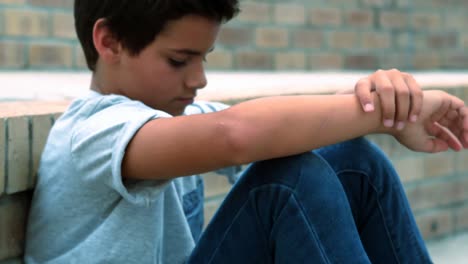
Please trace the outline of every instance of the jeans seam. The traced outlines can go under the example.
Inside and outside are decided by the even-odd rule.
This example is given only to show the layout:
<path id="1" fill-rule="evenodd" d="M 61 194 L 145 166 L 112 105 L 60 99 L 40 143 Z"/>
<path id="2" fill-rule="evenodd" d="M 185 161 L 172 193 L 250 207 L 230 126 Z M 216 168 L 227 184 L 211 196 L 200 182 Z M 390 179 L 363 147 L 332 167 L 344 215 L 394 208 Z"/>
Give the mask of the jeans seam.
<path id="1" fill-rule="evenodd" d="M 359 174 L 363 175 L 366 180 L 371 187 L 375 192 L 377 194 L 376 199 L 379 210 L 380 215 L 383 220 L 385 230 L 390 241 L 391 249 L 392 247 L 393 254 L 398 264 L 401 264 L 401 262 L 396 251 L 396 247 L 394 243 L 393 238 L 387 224 L 388 220 L 384 217 L 384 215 L 380 200 L 380 194 L 378 190 L 375 185 L 371 182 L 367 173 L 363 171 L 348 169 L 344 170 L 342 170 L 337 172 L 336 174 L 339 175 L 342 173 L 346 172 L 350 172 Z"/>
<path id="2" fill-rule="evenodd" d="M 322 246 L 321 240 L 319 238 L 317 234 L 310 224 L 311 220 L 309 218 L 304 212 L 305 211 L 302 205 L 299 201 L 296 196 L 296 195 L 295 191 L 291 196 L 291 198 L 295 200 L 300 210 L 299 210 L 303 218 L 307 220 L 306 222 L 307 228 L 308 226 L 309 231 L 315 239 L 317 241 L 321 243 L 317 243 L 318 245 L 318 247 L 323 258 L 326 263 L 331 264 L 331 262 L 328 258 Z"/>
<path id="3" fill-rule="evenodd" d="M 248 199 L 247 199 L 242 206 L 241 206 L 236 215 L 232 220 L 231 223 L 226 229 L 223 236 L 218 244 L 218 245 L 213 252 L 211 257 L 208 262 L 208 263 L 212 263 L 213 259 L 218 251 L 222 243 L 225 239 L 229 231 L 232 227 L 233 222 L 239 217 L 239 215 L 243 209 L 246 205 L 248 201 Z"/>
<path id="4" fill-rule="evenodd" d="M 263 185 L 252 188 L 249 192 L 248 198 L 246 200 L 239 209 L 237 213 L 233 219 L 232 219 L 231 223 L 226 229 L 223 236 L 220 240 L 217 247 L 213 251 L 212 256 L 208 262 L 208 263 L 212 263 L 213 259 L 220 247 L 222 243 L 225 239 L 229 231 L 232 227 L 232 225 L 239 216 L 239 215 L 246 205 L 249 202 L 251 193 L 255 192 L 256 191 L 261 188 L 268 186 L 277 185 L 287 189 L 292 193 L 294 190 L 290 187 L 289 186 L 278 183 L 270 183 L 266 184 L 263 184 Z M 267 237 L 265 233 L 264 235 L 266 237 Z"/>
<path id="5" fill-rule="evenodd" d="M 304 208 L 297 198 L 297 194 L 296 189 L 298 185 L 301 181 L 304 176 L 303 169 L 302 165 L 300 168 L 298 179 L 297 181 L 291 197 L 295 199 L 302 215 L 307 221 L 306 225 L 313 236 L 317 241 L 321 242 L 318 236 L 315 231 L 310 224 L 312 222 L 309 218 L 305 213 L 304 214 L 305 210 Z M 331 262 L 328 258 L 323 248 L 321 243 L 318 243 L 318 247 L 323 258 L 326 263 L 331 264 Z M 323 162 L 324 160 L 320 155 L 317 155 Z M 327 163 L 325 162 L 325 164 L 329 164 Z M 332 170 L 332 168 L 329 169 Z"/>

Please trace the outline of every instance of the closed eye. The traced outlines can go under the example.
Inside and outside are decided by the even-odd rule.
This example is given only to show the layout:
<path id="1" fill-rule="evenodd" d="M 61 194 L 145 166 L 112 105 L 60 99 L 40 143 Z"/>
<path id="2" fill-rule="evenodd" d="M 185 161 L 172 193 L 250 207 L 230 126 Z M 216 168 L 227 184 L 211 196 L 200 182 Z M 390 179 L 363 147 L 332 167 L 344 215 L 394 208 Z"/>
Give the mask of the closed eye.
<path id="1" fill-rule="evenodd" d="M 176 68 L 181 68 L 187 65 L 187 62 L 185 61 L 181 61 L 173 59 L 168 59 L 169 64 L 173 67 Z"/>

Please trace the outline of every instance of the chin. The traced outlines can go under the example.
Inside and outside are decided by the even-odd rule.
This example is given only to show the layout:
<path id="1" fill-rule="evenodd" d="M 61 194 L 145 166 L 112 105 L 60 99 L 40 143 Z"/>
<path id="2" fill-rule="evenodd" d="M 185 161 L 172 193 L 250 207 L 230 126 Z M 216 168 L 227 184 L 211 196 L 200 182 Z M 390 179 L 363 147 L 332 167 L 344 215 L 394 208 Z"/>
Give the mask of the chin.
<path id="1" fill-rule="evenodd" d="M 185 108 L 184 109 L 174 110 L 170 111 L 170 110 L 166 112 L 173 116 L 180 116 L 184 114 L 185 110 Z"/>

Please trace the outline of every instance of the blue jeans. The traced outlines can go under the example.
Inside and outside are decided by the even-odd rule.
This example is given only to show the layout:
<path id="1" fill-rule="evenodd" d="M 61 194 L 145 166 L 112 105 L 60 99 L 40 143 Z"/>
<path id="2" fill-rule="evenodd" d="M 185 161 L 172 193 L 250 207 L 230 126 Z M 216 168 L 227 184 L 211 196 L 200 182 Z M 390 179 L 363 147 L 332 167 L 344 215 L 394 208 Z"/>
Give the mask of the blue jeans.
<path id="1" fill-rule="evenodd" d="M 348 264 L 357 263 L 432 263 L 427 250 L 416 225 L 405 194 L 397 174 L 387 158 L 378 148 L 362 138 L 326 147 L 309 153 L 253 163 L 235 185 L 202 235 L 187 263 L 208 263 L 257 263 L 344 263 Z"/>

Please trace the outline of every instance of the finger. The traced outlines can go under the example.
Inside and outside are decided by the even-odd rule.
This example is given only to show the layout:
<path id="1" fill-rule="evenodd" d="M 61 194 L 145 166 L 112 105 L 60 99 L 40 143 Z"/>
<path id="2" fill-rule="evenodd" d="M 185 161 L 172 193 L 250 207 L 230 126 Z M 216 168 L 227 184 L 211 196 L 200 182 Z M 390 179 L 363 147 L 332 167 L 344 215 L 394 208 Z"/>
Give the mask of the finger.
<path id="1" fill-rule="evenodd" d="M 409 121 L 412 122 L 416 122 L 420 114 L 422 109 L 424 93 L 422 91 L 421 87 L 413 77 L 413 76 L 409 74 L 405 74 L 405 80 L 408 87 L 410 91 L 410 98 L 411 104 L 410 102 Z"/>
<path id="2" fill-rule="evenodd" d="M 438 128 L 437 132 L 434 136 L 439 139 L 447 143 L 448 146 L 452 149 L 456 151 L 460 151 L 463 147 L 461 142 L 460 141 L 450 130 L 445 127 L 444 127 L 438 123 L 433 124 Z"/>
<path id="3" fill-rule="evenodd" d="M 447 151 L 449 147 L 448 146 L 446 142 L 437 138 L 432 138 L 428 139 L 425 146 L 428 151 L 425 151 L 431 153 L 436 153 L 443 152 Z"/>
<path id="4" fill-rule="evenodd" d="M 459 127 L 460 127 L 462 131 L 460 133 L 459 132 L 461 141 L 464 147 L 464 148 L 468 148 L 468 107 L 464 107 L 459 109 L 460 118 L 460 122 Z"/>
<path id="5" fill-rule="evenodd" d="M 453 110 L 458 110 L 464 107 L 465 106 L 465 102 L 459 98 L 455 96 L 451 95 L 449 95 L 450 99 L 452 100 L 452 104 L 451 106 Z"/>
<path id="6" fill-rule="evenodd" d="M 452 102 L 450 96 L 444 96 L 442 100 L 442 102 L 438 109 L 432 114 L 431 119 L 432 122 L 439 122 L 447 113 L 450 110 Z"/>
<path id="7" fill-rule="evenodd" d="M 454 110 L 448 110 L 447 114 L 441 119 L 437 122 L 443 126 L 448 127 L 452 126 L 454 123 L 455 125 L 457 120 L 459 116 L 459 115 L 458 111 Z"/>
<path id="8" fill-rule="evenodd" d="M 359 80 L 355 87 L 355 93 L 362 106 L 364 111 L 367 112 L 373 112 L 375 109 L 371 94 L 373 87 L 372 88 L 372 83 L 369 78 L 364 78 L 360 80 Z"/>
<path id="9" fill-rule="evenodd" d="M 460 142 L 463 147 L 464 148 L 468 148 L 468 137 L 466 136 L 468 129 L 468 120 L 464 117 L 466 117 L 466 111 L 468 111 L 467 108 L 463 108 L 459 110 L 461 111 L 457 111 L 457 117 L 453 119 L 449 125 L 443 125 L 448 128 L 453 135 L 455 135 Z M 453 111 L 449 111 L 448 115 L 453 115 Z M 446 121 L 445 117 L 442 121 Z M 443 124 L 439 122 L 442 126 Z M 447 118 L 448 119 L 452 117 Z"/>
<path id="10" fill-rule="evenodd" d="M 449 146 L 446 140 L 441 139 L 443 132 L 440 126 L 437 125 L 437 123 L 432 123 L 427 127 L 428 133 L 434 137 L 432 137 L 428 138 L 425 143 L 424 150 L 426 152 L 431 153 L 440 152 L 448 150 Z"/>
<path id="11" fill-rule="evenodd" d="M 375 76 L 375 84 L 376 90 L 380 97 L 381 101 L 382 109 L 382 113 L 384 121 L 384 125 L 387 127 L 394 127 L 395 109 L 395 95 L 394 88 L 392 82 L 388 79 L 386 75 L 382 73 Z"/>
<path id="12" fill-rule="evenodd" d="M 392 81 L 395 91 L 396 115 L 395 114 L 396 128 L 399 130 L 403 130 L 409 117 L 410 105 L 410 91 L 404 79 L 403 79 L 399 73 Z"/>

